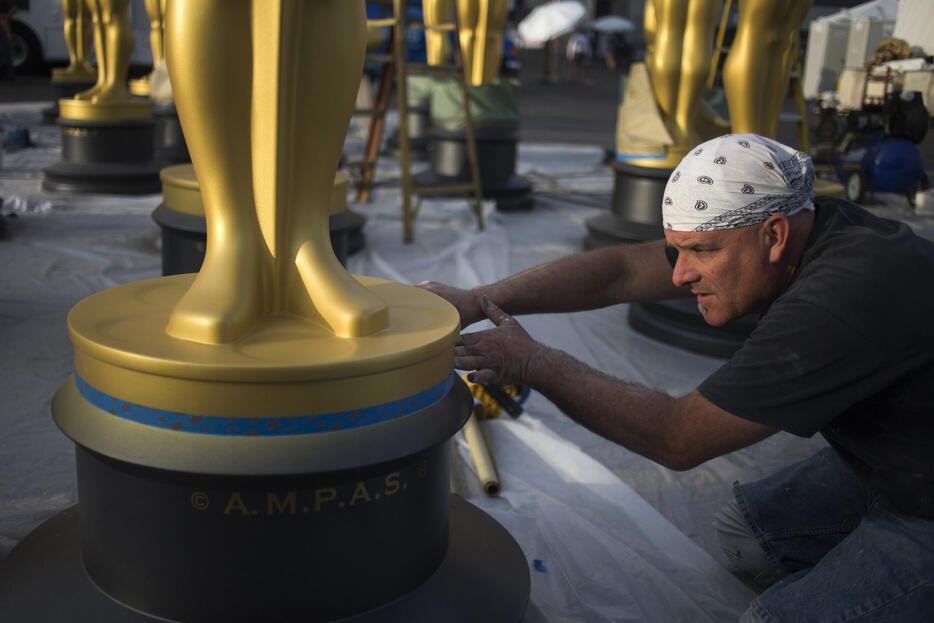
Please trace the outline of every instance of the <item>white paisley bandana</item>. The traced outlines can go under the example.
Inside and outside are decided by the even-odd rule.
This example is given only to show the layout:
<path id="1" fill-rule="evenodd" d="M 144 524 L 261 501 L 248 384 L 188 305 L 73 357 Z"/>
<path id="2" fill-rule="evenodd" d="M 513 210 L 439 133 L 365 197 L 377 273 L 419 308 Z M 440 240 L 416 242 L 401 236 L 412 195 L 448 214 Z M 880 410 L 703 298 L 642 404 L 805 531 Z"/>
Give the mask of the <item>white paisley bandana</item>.
<path id="1" fill-rule="evenodd" d="M 664 228 L 675 231 L 712 231 L 751 226 L 766 220 L 771 214 L 781 213 L 789 216 L 805 209 L 813 210 L 813 163 L 807 155 L 767 138 L 754 134 L 728 134 L 701 144 L 683 159 L 668 180 L 662 205 Z"/>

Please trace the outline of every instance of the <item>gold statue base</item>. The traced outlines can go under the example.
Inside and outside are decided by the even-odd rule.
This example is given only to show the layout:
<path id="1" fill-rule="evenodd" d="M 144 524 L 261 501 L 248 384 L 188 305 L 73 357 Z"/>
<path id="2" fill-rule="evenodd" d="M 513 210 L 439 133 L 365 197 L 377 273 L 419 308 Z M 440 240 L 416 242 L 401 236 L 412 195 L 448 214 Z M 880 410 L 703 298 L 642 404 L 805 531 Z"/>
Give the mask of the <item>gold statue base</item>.
<path id="1" fill-rule="evenodd" d="M 95 101 L 74 99 L 61 99 L 59 103 L 60 118 L 71 121 L 119 121 L 148 119 L 152 117 L 152 106 L 150 102 L 141 100 Z"/>
<path id="2" fill-rule="evenodd" d="M 411 620 L 415 617 L 454 623 L 522 620 L 530 590 L 527 561 L 512 537 L 489 516 L 449 493 L 451 437 L 464 424 L 473 404 L 469 391 L 452 369 L 459 314 L 446 301 L 418 288 L 370 278 L 358 279 L 390 305 L 390 328 L 376 336 L 340 340 L 318 324 L 288 315 L 270 316 L 239 342 L 211 347 L 166 337 L 166 318 L 194 277 L 187 275 L 132 283 L 94 294 L 77 305 L 69 315 L 69 329 L 76 353 L 76 372 L 57 393 L 51 410 L 58 426 L 75 442 L 80 509 L 70 508 L 41 526 L 20 543 L 0 568 L 0 617 L 49 623 L 263 620 L 352 620 L 364 622 Z"/>
<path id="3" fill-rule="evenodd" d="M 81 69 L 67 68 L 56 68 L 51 70 L 51 80 L 53 83 L 58 82 L 76 82 L 85 83 L 85 82 L 96 83 L 98 76 L 98 72 L 93 68 Z"/>
<path id="4" fill-rule="evenodd" d="M 129 80 L 128 87 L 130 94 L 134 96 L 148 98 L 151 93 L 151 88 L 149 76 L 147 75 L 140 78 Z"/>
<path id="5" fill-rule="evenodd" d="M 422 289 L 368 277 L 356 278 L 387 304 L 391 310 L 388 330 L 365 338 L 338 338 L 323 324 L 289 314 L 268 315 L 249 334 L 232 344 L 204 345 L 171 338 L 165 333 L 170 313 L 191 284 L 194 275 L 179 275 L 135 282 L 97 293 L 77 303 L 68 316 L 70 338 L 75 346 L 75 371 L 88 385 L 112 397 L 154 409 L 202 417 L 255 418 L 261 415 L 283 418 L 356 410 L 414 395 L 445 380 L 453 366 L 453 347 L 459 328 L 459 317 L 451 305 Z M 76 441 L 109 455 L 151 464 L 162 456 L 157 440 L 176 431 L 157 427 L 142 427 L 129 420 L 107 417 L 106 413 L 76 415 L 72 409 L 59 424 Z M 266 459 L 262 456 L 233 456 L 228 443 L 199 435 L 191 438 L 189 468 L 196 469 L 209 456 L 234 468 Z M 175 441 L 179 451 L 187 446 L 184 440 Z"/>

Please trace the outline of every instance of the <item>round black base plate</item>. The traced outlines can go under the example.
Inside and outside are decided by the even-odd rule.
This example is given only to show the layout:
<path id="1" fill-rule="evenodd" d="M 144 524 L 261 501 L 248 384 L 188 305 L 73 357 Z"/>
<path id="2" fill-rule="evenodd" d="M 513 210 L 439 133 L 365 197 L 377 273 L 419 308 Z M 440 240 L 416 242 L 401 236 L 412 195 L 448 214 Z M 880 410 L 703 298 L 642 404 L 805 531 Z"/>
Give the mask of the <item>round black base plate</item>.
<path id="1" fill-rule="evenodd" d="M 527 179 L 518 175 L 512 175 L 509 179 L 493 187 L 485 186 L 482 190 L 483 199 L 495 200 L 497 210 L 505 212 L 531 210 L 534 206 L 534 199 L 531 184 Z M 432 170 L 427 170 L 413 176 L 413 181 L 416 186 L 438 186 L 452 184 L 463 184 L 464 180 L 440 175 Z"/>
<path id="2" fill-rule="evenodd" d="M 96 193 L 130 195 L 154 194 L 160 192 L 162 187 L 159 175 L 161 165 L 156 161 L 140 164 L 93 163 L 72 163 L 61 161 L 44 170 L 43 190 L 54 192 L 81 193 Z"/>
<path id="3" fill-rule="evenodd" d="M 392 622 L 471 623 L 482 621 L 510 623 L 522 620 L 528 605 L 530 586 L 528 566 L 524 554 L 506 530 L 486 514 L 456 495 L 450 497 L 450 542 L 447 556 L 437 571 L 419 588 L 384 606 L 343 620 L 358 623 Z M 40 526 L 23 540 L 0 565 L 0 620 L 11 623 L 39 621 L 46 623 L 152 623 L 163 621 L 131 609 L 113 600 L 95 586 L 85 573 L 81 558 L 79 538 L 79 507 L 71 507 Z M 310 612 L 308 621 L 316 620 Z M 277 621 L 272 615 L 267 621 Z"/>
<path id="4" fill-rule="evenodd" d="M 625 243 L 634 243 L 661 238 L 663 234 L 660 228 L 656 225 L 623 220 L 612 213 L 605 213 L 586 220 L 586 226 L 589 234 L 584 238 L 583 247 L 588 250 Z"/>
<path id="5" fill-rule="evenodd" d="M 708 325 L 701 315 L 693 299 L 679 299 L 655 303 L 633 304 L 629 306 L 629 322 L 634 330 L 654 339 L 697 353 L 714 357 L 729 358 L 741 347 L 757 323 L 756 315 L 748 315 L 729 323 L 721 328 Z"/>

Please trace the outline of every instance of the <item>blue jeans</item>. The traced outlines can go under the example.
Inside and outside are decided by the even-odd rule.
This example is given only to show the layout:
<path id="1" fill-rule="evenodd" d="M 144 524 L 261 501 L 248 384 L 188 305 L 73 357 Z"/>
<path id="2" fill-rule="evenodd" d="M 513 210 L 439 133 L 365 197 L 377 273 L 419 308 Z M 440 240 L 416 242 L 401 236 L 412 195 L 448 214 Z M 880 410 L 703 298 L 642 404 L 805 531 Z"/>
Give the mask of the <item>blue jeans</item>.
<path id="1" fill-rule="evenodd" d="M 846 466 L 833 449 L 825 448 L 812 457 L 763 480 L 734 487 L 734 501 L 715 518 L 724 552 L 736 570 L 748 573 L 761 585 L 771 585 L 754 600 L 741 622 L 794 623 L 882 622 L 901 623 L 934 621 L 934 521 L 895 513 Z"/>

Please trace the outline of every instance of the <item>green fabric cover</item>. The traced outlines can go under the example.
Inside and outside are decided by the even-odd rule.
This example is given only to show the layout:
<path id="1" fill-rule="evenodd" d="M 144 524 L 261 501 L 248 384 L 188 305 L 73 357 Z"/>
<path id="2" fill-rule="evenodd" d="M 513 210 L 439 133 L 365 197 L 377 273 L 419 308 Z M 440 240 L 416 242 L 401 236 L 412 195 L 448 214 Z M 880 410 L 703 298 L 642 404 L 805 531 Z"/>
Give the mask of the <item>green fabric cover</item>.
<path id="1" fill-rule="evenodd" d="M 475 127 L 517 127 L 519 118 L 518 103 L 518 82 L 514 80 L 503 80 L 497 83 L 477 87 L 467 86 L 473 122 Z M 431 93 L 431 117 L 433 125 L 448 130 L 458 130 L 464 127 L 463 101 L 458 83 L 454 80 L 435 80 Z"/>

